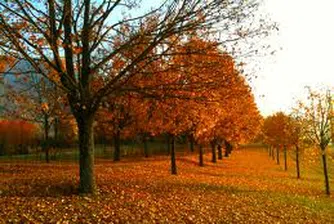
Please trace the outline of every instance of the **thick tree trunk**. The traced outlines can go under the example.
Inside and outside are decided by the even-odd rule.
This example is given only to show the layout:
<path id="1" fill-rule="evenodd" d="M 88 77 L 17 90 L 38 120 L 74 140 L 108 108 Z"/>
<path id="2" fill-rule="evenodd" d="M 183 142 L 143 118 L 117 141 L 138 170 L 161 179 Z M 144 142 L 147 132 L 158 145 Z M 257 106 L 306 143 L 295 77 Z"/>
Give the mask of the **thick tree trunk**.
<path id="1" fill-rule="evenodd" d="M 94 116 L 93 115 L 89 116 L 83 116 L 77 119 L 78 126 L 79 130 L 79 140 L 80 160 L 79 165 L 80 163 L 80 177 L 79 192 L 87 194 L 85 193 L 91 194 L 96 192 L 95 176 L 94 171 L 94 137 L 93 126 Z"/>
<path id="2" fill-rule="evenodd" d="M 328 172 L 327 161 L 325 149 L 322 149 L 322 155 L 323 169 L 325 181 L 325 190 L 327 195 L 330 195 L 330 190 L 329 181 Z"/>
<path id="3" fill-rule="evenodd" d="M 289 170 L 288 169 L 287 162 L 287 148 L 284 144 L 284 163 L 285 171 Z"/>
<path id="4" fill-rule="evenodd" d="M 148 142 L 148 138 L 147 134 L 144 134 L 143 138 L 144 150 L 144 154 L 145 158 L 148 158 L 149 156 Z"/>
<path id="5" fill-rule="evenodd" d="M 118 129 L 114 135 L 114 156 L 113 160 L 116 161 L 120 161 L 121 152 L 120 149 L 120 130 Z"/>
<path id="6" fill-rule="evenodd" d="M 279 151 L 279 147 L 277 147 L 276 150 L 277 155 L 276 156 L 276 161 L 279 166 L 280 163 L 280 158 Z"/>
<path id="7" fill-rule="evenodd" d="M 212 157 L 211 163 L 212 161 L 212 163 L 216 163 L 217 162 L 216 155 L 216 145 L 214 141 L 211 142 Z"/>
<path id="8" fill-rule="evenodd" d="M 171 137 L 171 174 L 176 175 L 177 175 L 176 157 L 175 152 L 175 138 L 173 134 Z"/>
<path id="9" fill-rule="evenodd" d="M 199 147 L 199 166 L 203 167 L 204 166 L 203 153 L 203 148 L 201 144 Z"/>
<path id="10" fill-rule="evenodd" d="M 189 135 L 190 147 L 190 151 L 193 152 L 194 152 L 194 138 L 193 134 L 191 134 Z"/>
<path id="11" fill-rule="evenodd" d="M 300 176 L 300 171 L 299 156 L 299 148 L 300 147 L 296 146 L 296 167 L 297 177 L 299 180 Z"/>
<path id="12" fill-rule="evenodd" d="M 217 148 L 218 154 L 218 160 L 222 160 L 223 158 L 222 152 L 222 148 L 221 144 L 218 144 Z"/>

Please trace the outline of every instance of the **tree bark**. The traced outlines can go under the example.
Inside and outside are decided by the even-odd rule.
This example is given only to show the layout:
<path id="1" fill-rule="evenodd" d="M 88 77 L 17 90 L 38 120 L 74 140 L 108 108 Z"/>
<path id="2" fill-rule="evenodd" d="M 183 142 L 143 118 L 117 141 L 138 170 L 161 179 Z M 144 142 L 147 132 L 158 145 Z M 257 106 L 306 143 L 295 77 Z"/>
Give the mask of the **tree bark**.
<path id="1" fill-rule="evenodd" d="M 77 120 L 79 131 L 79 140 L 80 160 L 79 165 L 80 163 L 80 178 L 79 191 L 82 193 L 94 194 L 96 191 L 95 177 L 94 170 L 94 138 L 93 125 L 94 117 L 93 115 L 89 116 L 81 115 Z"/>
<path id="2" fill-rule="evenodd" d="M 300 171 L 299 156 L 299 148 L 300 147 L 296 146 L 296 167 L 297 177 L 299 180 L 300 176 Z"/>
<path id="3" fill-rule="evenodd" d="M 284 166 L 286 172 L 288 170 L 287 161 L 287 148 L 284 144 Z"/>
<path id="4" fill-rule="evenodd" d="M 329 181 L 328 172 L 327 161 L 325 149 L 322 149 L 322 155 L 323 169 L 325 181 L 325 190 L 327 195 L 330 195 L 330 190 Z"/>
<path id="5" fill-rule="evenodd" d="M 175 138 L 173 134 L 171 137 L 171 174 L 176 175 L 177 175 L 176 157 L 175 154 Z"/>
<path id="6" fill-rule="evenodd" d="M 203 167 L 204 166 L 203 153 L 203 148 L 201 144 L 199 147 L 199 166 Z"/>
<path id="7" fill-rule="evenodd" d="M 218 144 L 217 148 L 218 154 L 218 160 L 222 160 L 223 158 L 222 152 L 222 148 L 221 144 Z"/>
<path id="8" fill-rule="evenodd" d="M 276 154 L 276 159 L 278 166 L 280 164 L 280 160 L 279 151 L 279 147 L 277 147 L 276 150 L 277 156 Z"/>
<path id="9" fill-rule="evenodd" d="M 231 154 L 232 150 L 232 146 L 229 142 L 225 141 L 225 149 L 226 147 L 225 152 L 225 157 L 227 157 Z"/>
<path id="10" fill-rule="evenodd" d="M 217 162 L 216 155 L 216 145 L 214 141 L 211 142 L 212 157 L 211 163 L 212 161 L 212 163 L 216 163 Z"/>
<path id="11" fill-rule="evenodd" d="M 272 160 L 275 160 L 275 151 L 274 153 L 275 149 L 274 147 L 271 147 L 271 150 Z"/>
<path id="12" fill-rule="evenodd" d="M 233 148 L 232 144 L 229 143 L 228 155 L 230 155 L 232 152 Z"/>
<path id="13" fill-rule="evenodd" d="M 225 151 L 224 156 L 226 157 L 230 156 L 229 155 L 228 149 L 229 151 L 228 147 L 229 149 L 229 144 L 226 140 L 225 142 Z"/>
<path id="14" fill-rule="evenodd" d="M 113 160 L 116 161 L 120 161 L 120 153 L 121 155 L 120 148 L 120 131 L 118 128 L 116 132 L 114 135 L 114 156 Z"/>

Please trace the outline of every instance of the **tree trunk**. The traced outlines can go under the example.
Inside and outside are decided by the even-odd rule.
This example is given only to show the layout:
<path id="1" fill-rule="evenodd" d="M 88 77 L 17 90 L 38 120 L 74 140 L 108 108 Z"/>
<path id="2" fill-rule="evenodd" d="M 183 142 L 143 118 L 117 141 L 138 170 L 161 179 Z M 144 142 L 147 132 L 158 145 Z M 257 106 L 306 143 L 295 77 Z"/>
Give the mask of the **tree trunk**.
<path id="1" fill-rule="evenodd" d="M 120 131 L 118 128 L 116 132 L 114 135 L 114 156 L 113 160 L 116 161 L 120 161 Z"/>
<path id="2" fill-rule="evenodd" d="M 233 148 L 232 144 L 229 143 L 228 155 L 230 155 L 232 152 Z"/>
<path id="3" fill-rule="evenodd" d="M 199 147 L 199 166 L 203 167 L 204 166 L 203 153 L 203 148 L 201 144 Z"/>
<path id="4" fill-rule="evenodd" d="M 173 134 L 171 137 L 171 174 L 176 175 L 177 175 L 177 171 L 175 151 L 175 139 Z"/>
<path id="5" fill-rule="evenodd" d="M 275 149 L 274 147 L 271 147 L 271 150 L 272 160 L 275 160 L 275 151 L 274 153 Z"/>
<path id="6" fill-rule="evenodd" d="M 95 176 L 94 171 L 94 138 L 93 125 L 94 117 L 93 115 L 89 116 L 83 116 L 78 118 L 77 117 L 77 121 L 79 130 L 79 140 L 80 160 L 79 165 L 80 163 L 80 178 L 79 191 L 82 193 L 86 193 L 90 194 L 96 192 Z"/>
<path id="7" fill-rule="evenodd" d="M 225 143 L 225 151 L 224 156 L 227 157 L 229 156 L 228 150 L 229 146 L 229 144 L 226 140 Z"/>
<path id="8" fill-rule="evenodd" d="M 297 177 L 299 180 L 300 176 L 300 171 L 299 156 L 299 148 L 300 147 L 296 146 L 296 167 Z"/>
<path id="9" fill-rule="evenodd" d="M 329 180 L 328 174 L 327 161 L 325 149 L 322 149 L 322 157 L 323 167 L 325 182 L 325 186 L 326 194 L 329 195 L 330 195 L 330 191 Z"/>
<path id="10" fill-rule="evenodd" d="M 44 117 L 44 142 L 45 158 L 46 162 L 48 163 L 50 162 L 49 153 L 49 124 L 48 116 L 45 112 Z"/>
<path id="11" fill-rule="evenodd" d="M 276 150 L 277 156 L 276 154 L 276 159 L 278 166 L 280 164 L 280 160 L 279 151 L 279 147 L 277 147 Z"/>
<path id="12" fill-rule="evenodd" d="M 232 151 L 232 146 L 229 142 L 225 141 L 225 149 L 226 147 L 225 152 L 225 157 L 228 157 Z"/>
<path id="13" fill-rule="evenodd" d="M 212 158 L 211 162 L 214 163 L 218 162 L 217 161 L 216 156 L 216 146 L 215 148 L 216 145 L 214 141 L 212 141 L 211 144 L 212 154 Z"/>
<path id="14" fill-rule="evenodd" d="M 284 144 L 284 163 L 285 171 L 289 170 L 288 169 L 287 162 L 287 148 Z"/>
<path id="15" fill-rule="evenodd" d="M 148 141 L 148 137 L 146 133 L 145 133 L 143 137 L 144 149 L 144 154 L 145 158 L 148 158 L 149 156 L 148 143 L 147 139 Z"/>
<path id="16" fill-rule="evenodd" d="M 218 144 L 217 148 L 218 152 L 218 160 L 222 160 L 223 158 L 222 152 L 222 148 L 221 144 Z"/>
<path id="17" fill-rule="evenodd" d="M 190 147 L 190 151 L 193 152 L 194 152 L 194 139 L 193 134 L 191 134 L 189 135 Z"/>

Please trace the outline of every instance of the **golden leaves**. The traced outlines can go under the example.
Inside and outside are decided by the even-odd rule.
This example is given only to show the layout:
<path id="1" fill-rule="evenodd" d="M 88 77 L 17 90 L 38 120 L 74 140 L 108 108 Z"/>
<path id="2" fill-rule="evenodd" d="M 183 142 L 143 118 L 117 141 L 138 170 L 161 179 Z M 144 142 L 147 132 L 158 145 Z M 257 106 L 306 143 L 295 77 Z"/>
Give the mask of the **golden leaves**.
<path id="1" fill-rule="evenodd" d="M 42 111 L 47 112 L 49 111 L 49 107 L 47 102 L 46 104 L 45 102 L 41 104 L 41 107 Z"/>
<path id="2" fill-rule="evenodd" d="M 285 172 L 279 171 L 261 150 L 236 150 L 232 157 L 212 166 L 201 167 L 195 166 L 192 162 L 197 161 L 197 155 L 185 156 L 178 163 L 181 174 L 176 177 L 168 174 L 169 160 L 165 157 L 156 157 L 143 161 L 130 160 L 123 163 L 111 163 L 105 160 L 98 160 L 96 165 L 97 183 L 100 189 L 98 195 L 94 197 L 82 197 L 77 194 L 75 187 L 78 180 L 77 165 L 71 162 L 46 164 L 38 163 L 19 163 L 12 164 L 0 161 L 0 189 L 2 193 L 0 199 L 0 216 L 4 221 L 42 223 L 216 223 L 234 223 L 237 219 L 239 223 L 262 223 L 281 222 L 298 223 L 309 222 L 332 223 L 334 219 L 332 209 L 334 205 L 332 200 L 320 197 L 322 180 L 319 178 L 310 180 L 306 178 L 298 181 Z M 209 156 L 205 154 L 205 159 L 209 161 Z"/>

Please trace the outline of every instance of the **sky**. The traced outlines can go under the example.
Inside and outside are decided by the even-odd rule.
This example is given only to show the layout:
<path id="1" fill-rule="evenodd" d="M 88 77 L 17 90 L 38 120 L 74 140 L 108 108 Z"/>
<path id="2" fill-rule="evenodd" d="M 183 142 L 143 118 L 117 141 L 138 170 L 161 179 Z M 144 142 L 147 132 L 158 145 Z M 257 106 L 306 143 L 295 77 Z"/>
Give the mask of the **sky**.
<path id="1" fill-rule="evenodd" d="M 332 11 L 334 8 L 334 0 L 264 0 L 264 10 L 269 13 L 270 17 L 279 24 L 279 32 L 269 37 L 269 41 L 273 48 L 283 48 L 274 55 L 263 59 L 260 65 L 261 69 L 256 80 L 252 84 L 256 101 L 262 114 L 266 116 L 278 111 L 283 111 L 288 112 L 290 108 L 294 106 L 296 101 L 304 97 L 306 92 L 304 86 L 310 86 L 314 88 L 325 86 L 334 86 L 334 59 L 333 55 L 334 51 L 334 14 Z"/>

